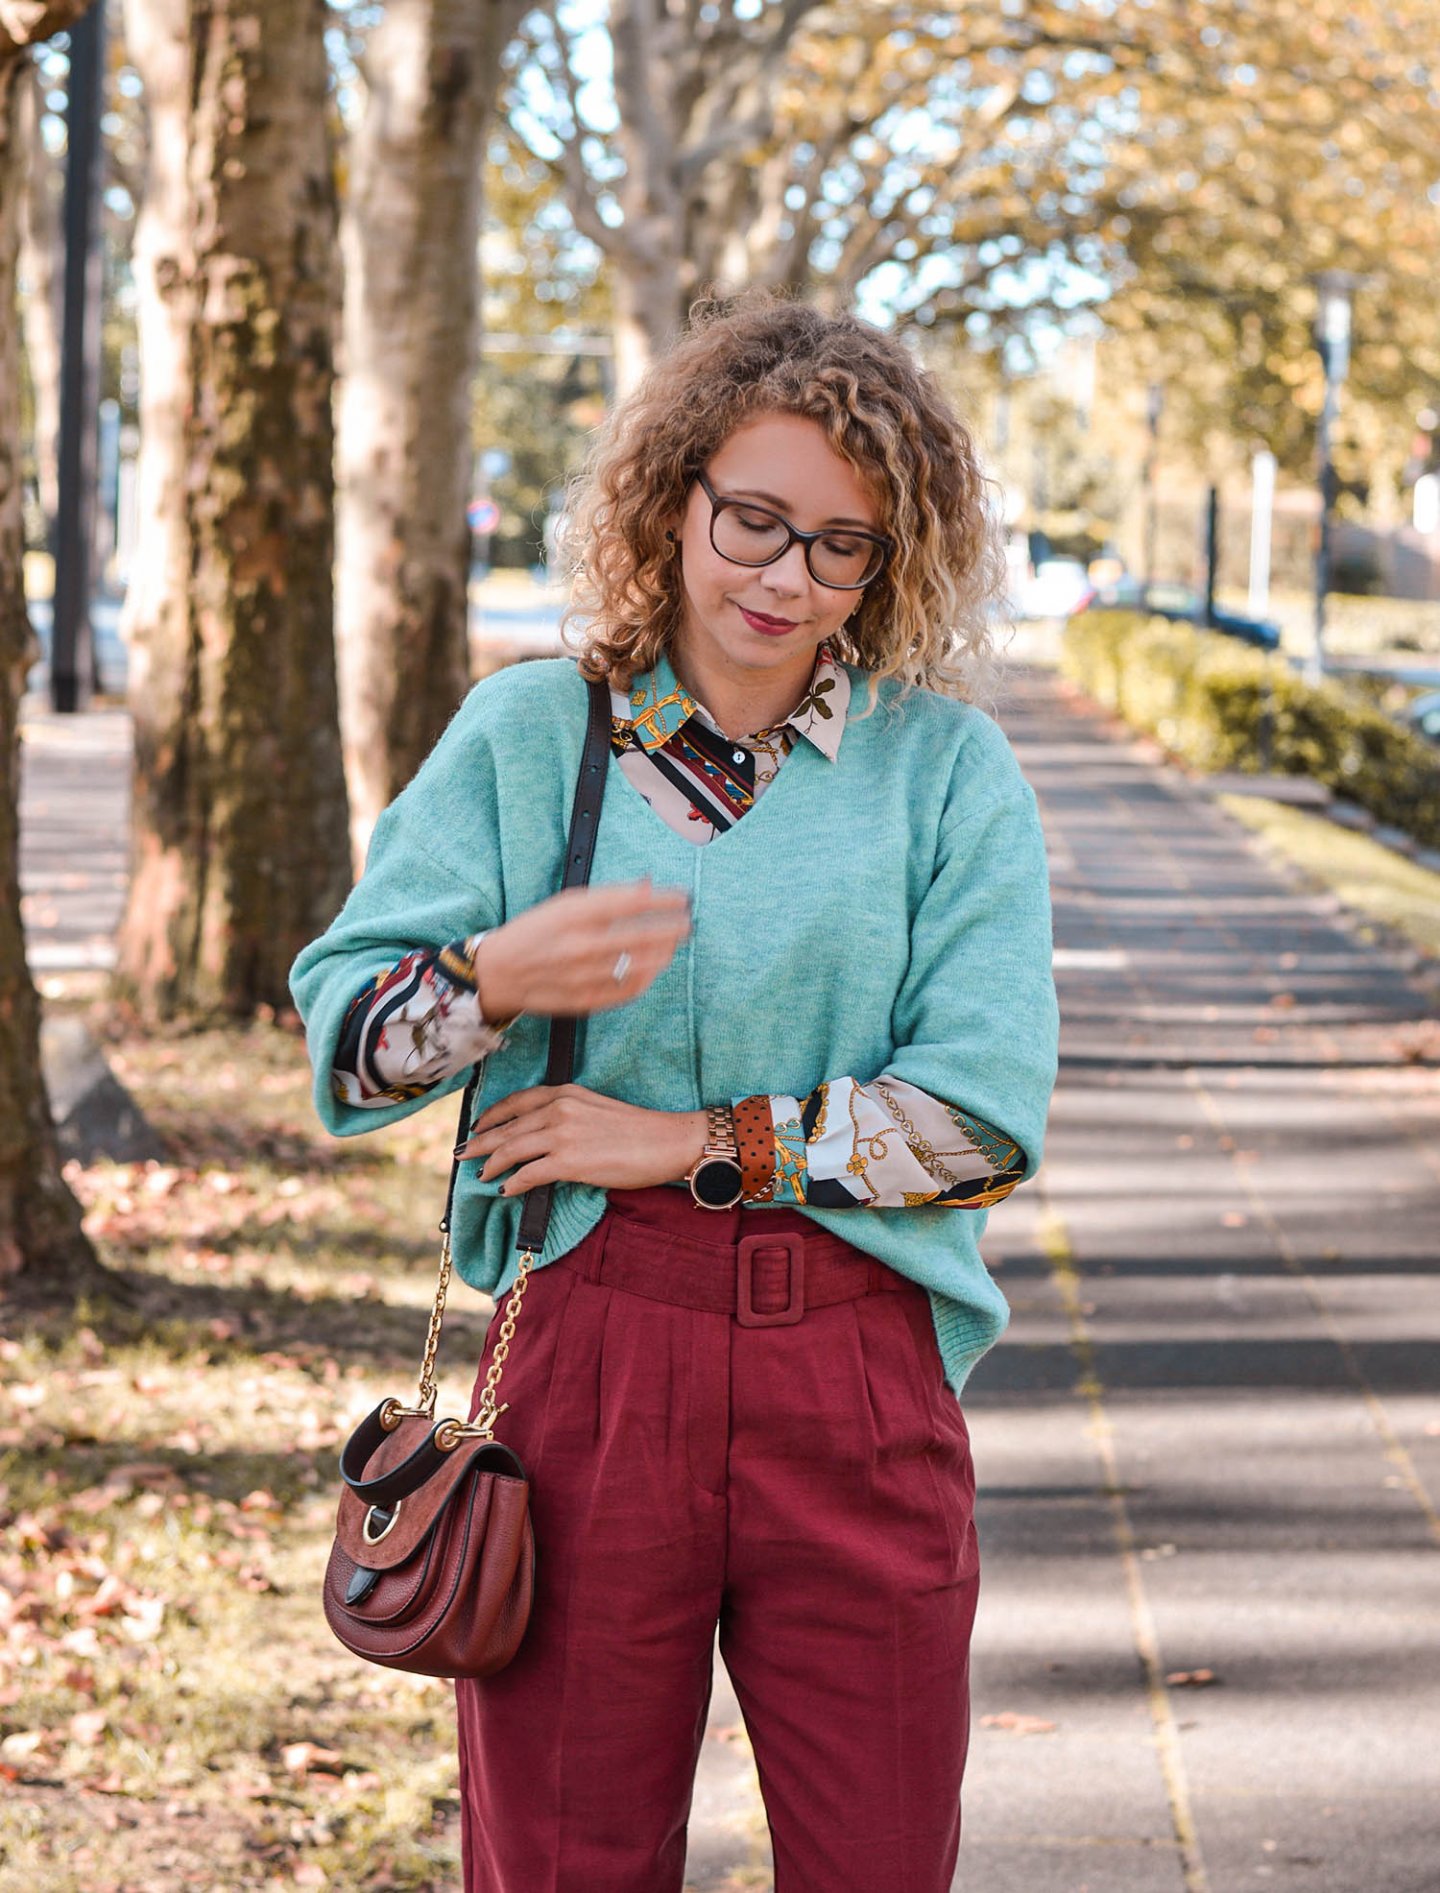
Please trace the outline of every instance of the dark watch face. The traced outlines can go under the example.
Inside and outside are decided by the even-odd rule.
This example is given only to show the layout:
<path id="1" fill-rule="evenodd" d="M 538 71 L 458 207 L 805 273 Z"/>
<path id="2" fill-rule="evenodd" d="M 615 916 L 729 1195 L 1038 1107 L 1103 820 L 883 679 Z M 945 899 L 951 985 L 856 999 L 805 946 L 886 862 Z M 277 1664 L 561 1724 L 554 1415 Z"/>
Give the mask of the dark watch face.
<path id="1" fill-rule="evenodd" d="M 740 1166 L 727 1158 L 715 1157 L 702 1162 L 694 1173 L 692 1188 L 697 1199 L 707 1207 L 726 1208 L 734 1202 L 740 1192 L 743 1180 Z"/>

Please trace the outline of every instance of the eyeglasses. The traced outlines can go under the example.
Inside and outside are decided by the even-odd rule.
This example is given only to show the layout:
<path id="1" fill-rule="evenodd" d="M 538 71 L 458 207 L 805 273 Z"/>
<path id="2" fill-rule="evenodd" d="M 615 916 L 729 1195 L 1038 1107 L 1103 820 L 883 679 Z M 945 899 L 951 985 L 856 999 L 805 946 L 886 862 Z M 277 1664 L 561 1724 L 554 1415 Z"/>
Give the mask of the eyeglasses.
<path id="1" fill-rule="evenodd" d="M 799 530 L 772 509 L 738 497 L 718 495 L 702 470 L 697 479 L 711 502 L 710 541 L 715 551 L 728 561 L 748 567 L 761 567 L 777 561 L 796 540 L 802 543 L 808 571 L 817 582 L 831 589 L 861 589 L 881 574 L 893 549 L 891 540 L 865 530 L 835 527 L 808 532 Z"/>

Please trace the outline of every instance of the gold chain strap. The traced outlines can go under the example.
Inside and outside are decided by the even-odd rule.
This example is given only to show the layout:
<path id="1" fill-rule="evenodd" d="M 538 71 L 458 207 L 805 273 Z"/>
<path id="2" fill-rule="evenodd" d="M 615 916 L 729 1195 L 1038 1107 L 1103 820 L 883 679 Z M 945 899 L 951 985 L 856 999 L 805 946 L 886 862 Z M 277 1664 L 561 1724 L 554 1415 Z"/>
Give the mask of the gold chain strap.
<path id="1" fill-rule="evenodd" d="M 495 1419 L 509 1405 L 497 1407 L 495 1398 L 530 1272 L 536 1260 L 533 1252 L 526 1250 L 522 1254 L 488 1372 L 474 1429 L 491 1437 Z"/>
<path id="2" fill-rule="evenodd" d="M 523 1251 L 487 1376 L 476 1418 L 472 1423 L 447 1418 L 435 1429 L 434 1444 L 448 1452 L 464 1437 L 493 1438 L 494 1422 L 509 1405 L 496 1406 L 496 1395 L 529 1276 L 536 1259 L 532 1251 Z M 441 1263 L 419 1381 L 416 1407 L 404 1407 L 394 1400 L 386 1401 L 381 1414 L 381 1423 L 390 1431 L 404 1417 L 433 1418 L 436 1401 L 434 1366 L 452 1266 L 449 1226 L 443 1230 Z"/>

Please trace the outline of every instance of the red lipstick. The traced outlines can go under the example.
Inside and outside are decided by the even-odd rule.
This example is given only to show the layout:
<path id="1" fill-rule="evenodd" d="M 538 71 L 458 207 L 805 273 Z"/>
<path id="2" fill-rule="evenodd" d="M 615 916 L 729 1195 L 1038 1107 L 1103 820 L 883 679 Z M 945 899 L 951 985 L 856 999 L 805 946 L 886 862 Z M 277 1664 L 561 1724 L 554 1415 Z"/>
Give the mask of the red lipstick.
<path id="1" fill-rule="evenodd" d="M 748 625 L 753 629 L 764 634 L 775 636 L 782 635 L 795 628 L 795 621 L 771 618 L 737 606 Z"/>

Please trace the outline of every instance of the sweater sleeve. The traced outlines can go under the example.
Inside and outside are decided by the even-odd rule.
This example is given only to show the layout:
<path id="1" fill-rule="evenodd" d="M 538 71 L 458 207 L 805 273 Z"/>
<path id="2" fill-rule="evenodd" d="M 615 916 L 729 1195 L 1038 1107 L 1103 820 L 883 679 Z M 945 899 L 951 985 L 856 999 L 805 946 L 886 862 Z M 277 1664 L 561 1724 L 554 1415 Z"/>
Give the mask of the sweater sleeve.
<path id="1" fill-rule="evenodd" d="M 963 807 L 941 829 L 932 876 L 911 922 L 909 966 L 892 1011 L 893 1051 L 886 1075 L 925 1092 L 968 1120 L 999 1129 L 1018 1149 L 1019 1182 L 1032 1177 L 1042 1158 L 1046 1118 L 1058 1067 L 1059 1016 L 1052 969 L 1052 926 L 1048 865 L 1036 799 L 997 728 L 999 773 L 1010 776 L 997 795 L 973 811 Z"/>
<path id="2" fill-rule="evenodd" d="M 413 952 L 435 952 L 498 925 L 505 915 L 498 854 L 494 844 L 496 806 L 494 756 L 485 734 L 484 684 L 475 686 L 410 783 L 381 814 L 373 832 L 363 873 L 327 931 L 301 950 L 290 970 L 290 990 L 305 1026 L 316 1113 L 333 1135 L 353 1135 L 386 1125 L 461 1087 L 468 1076 L 467 1064 L 408 1096 L 356 1104 L 335 1081 L 335 1069 L 359 999 Z M 452 819 L 456 808 L 467 810 L 463 828 Z"/>

